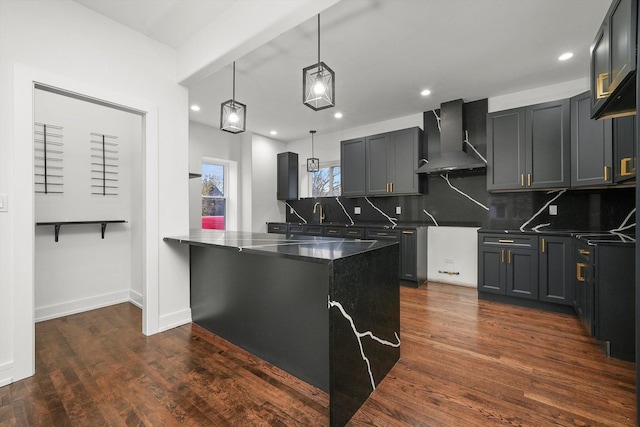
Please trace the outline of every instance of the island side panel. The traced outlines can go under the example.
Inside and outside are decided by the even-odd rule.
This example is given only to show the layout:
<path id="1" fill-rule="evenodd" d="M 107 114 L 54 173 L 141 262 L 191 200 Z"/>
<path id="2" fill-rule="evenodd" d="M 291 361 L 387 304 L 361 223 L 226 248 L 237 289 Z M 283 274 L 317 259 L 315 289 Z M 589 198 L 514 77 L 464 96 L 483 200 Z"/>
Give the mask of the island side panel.
<path id="1" fill-rule="evenodd" d="M 331 426 L 344 426 L 374 389 L 372 382 L 377 386 L 400 358 L 400 312 L 398 244 L 333 261 L 332 266 L 332 281 L 330 291 L 330 355 L 331 359 L 330 410 Z M 383 344 L 367 336 L 362 336 L 366 331 L 389 344 Z M 366 364 L 365 357 L 369 360 L 370 368 Z"/>
<path id="2" fill-rule="evenodd" d="M 191 305 L 193 321 L 223 338 L 324 391 L 329 392 L 329 317 L 327 306 L 329 267 L 327 263 L 317 263 L 248 253 L 233 249 L 214 247 L 190 246 L 191 256 Z"/>

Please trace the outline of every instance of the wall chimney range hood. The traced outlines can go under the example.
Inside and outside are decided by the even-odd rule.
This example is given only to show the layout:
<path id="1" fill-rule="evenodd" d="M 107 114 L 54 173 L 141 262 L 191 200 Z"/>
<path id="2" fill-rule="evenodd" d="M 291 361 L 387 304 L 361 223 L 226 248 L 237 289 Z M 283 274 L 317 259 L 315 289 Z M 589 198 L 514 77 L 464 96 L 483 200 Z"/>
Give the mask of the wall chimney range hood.
<path id="1" fill-rule="evenodd" d="M 474 171 L 486 169 L 486 165 L 484 161 L 471 154 L 465 153 L 464 148 L 463 100 L 459 99 L 441 104 L 440 115 L 440 153 L 433 155 L 431 159 L 426 163 L 417 169 L 416 173 L 434 174 L 439 173 L 457 171 Z"/>

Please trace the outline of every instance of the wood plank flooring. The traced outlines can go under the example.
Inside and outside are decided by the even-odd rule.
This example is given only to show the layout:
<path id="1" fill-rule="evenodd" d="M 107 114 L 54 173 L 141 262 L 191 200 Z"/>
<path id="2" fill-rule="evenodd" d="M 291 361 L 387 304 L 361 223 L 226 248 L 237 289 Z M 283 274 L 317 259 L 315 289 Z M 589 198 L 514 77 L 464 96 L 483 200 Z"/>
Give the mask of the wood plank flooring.
<path id="1" fill-rule="evenodd" d="M 353 426 L 465 426 L 503 425 L 636 426 L 635 389 L 635 364 L 606 358 L 584 331 L 577 317 L 477 300 L 475 289 L 430 283 L 416 289 L 401 287 L 401 359 L 348 425 Z M 141 311 L 131 304 L 122 304 L 36 324 L 36 375 L 0 389 L 0 426 L 173 426 L 328 426 L 328 395 L 192 324 L 149 337 L 140 334 Z"/>

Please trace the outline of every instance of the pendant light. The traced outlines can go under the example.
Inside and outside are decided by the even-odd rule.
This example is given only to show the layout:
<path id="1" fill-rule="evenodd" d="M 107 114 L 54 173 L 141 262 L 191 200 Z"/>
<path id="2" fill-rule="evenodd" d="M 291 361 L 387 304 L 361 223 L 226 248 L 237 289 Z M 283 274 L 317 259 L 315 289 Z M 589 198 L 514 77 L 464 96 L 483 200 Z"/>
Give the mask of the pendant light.
<path id="1" fill-rule="evenodd" d="M 220 129 L 232 133 L 239 133 L 245 131 L 246 121 L 246 105 L 238 102 L 235 99 L 235 60 L 233 63 L 233 94 L 231 99 L 221 104 L 220 125 Z"/>
<path id="2" fill-rule="evenodd" d="M 319 171 L 319 159 L 314 157 L 314 135 L 316 132 L 316 130 L 310 130 L 311 138 L 311 158 L 307 158 L 307 171 L 310 172 L 315 172 Z"/>
<path id="3" fill-rule="evenodd" d="M 303 69 L 303 104 L 315 110 L 319 110 L 335 106 L 335 73 L 325 63 L 320 61 L 320 17 L 319 13 L 317 17 L 318 23 L 318 59 L 317 63 Z"/>

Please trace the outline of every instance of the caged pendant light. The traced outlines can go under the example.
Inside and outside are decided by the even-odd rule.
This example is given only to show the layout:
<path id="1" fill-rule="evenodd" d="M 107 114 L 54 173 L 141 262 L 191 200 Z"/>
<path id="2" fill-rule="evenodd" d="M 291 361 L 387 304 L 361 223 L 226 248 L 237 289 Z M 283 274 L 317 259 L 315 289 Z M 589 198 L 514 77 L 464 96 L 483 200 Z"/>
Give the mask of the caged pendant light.
<path id="1" fill-rule="evenodd" d="M 335 106 L 335 74 L 332 69 L 320 60 L 320 17 L 319 13 L 317 17 L 318 23 L 318 59 L 317 63 L 303 69 L 303 104 L 315 110 L 319 110 Z"/>
<path id="2" fill-rule="evenodd" d="M 233 63 L 233 94 L 231 99 L 221 104 L 220 125 L 220 129 L 232 133 L 239 133 L 245 131 L 246 121 L 246 105 L 236 101 L 235 98 L 235 60 Z"/>
<path id="3" fill-rule="evenodd" d="M 310 172 L 315 172 L 319 171 L 319 159 L 314 157 L 314 135 L 316 132 L 316 130 L 310 130 L 311 136 L 311 158 L 307 158 L 307 171 Z"/>

